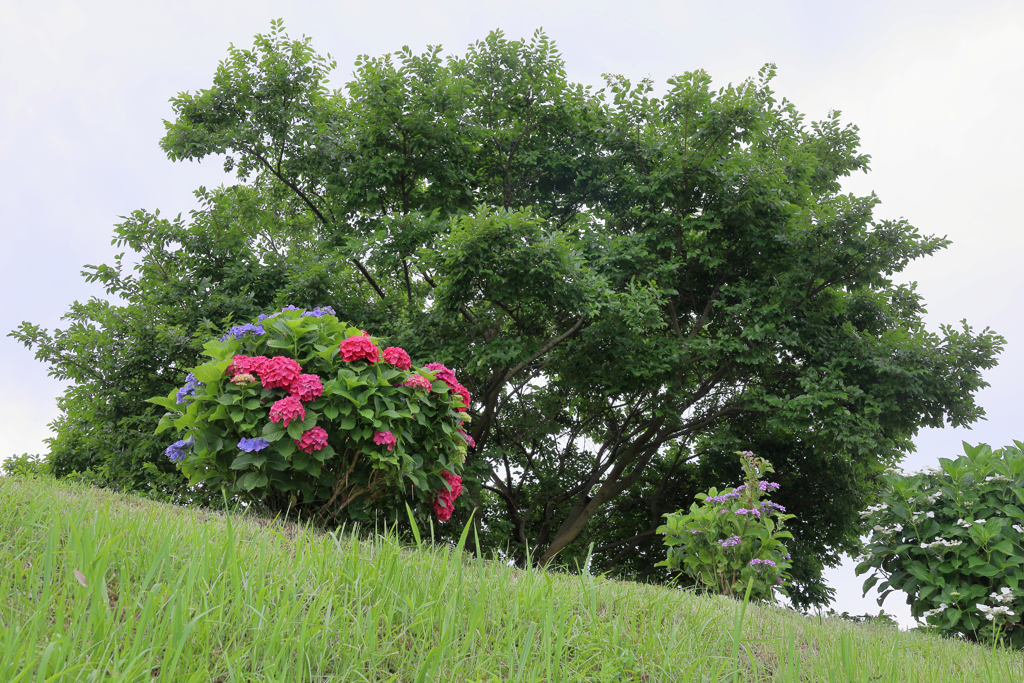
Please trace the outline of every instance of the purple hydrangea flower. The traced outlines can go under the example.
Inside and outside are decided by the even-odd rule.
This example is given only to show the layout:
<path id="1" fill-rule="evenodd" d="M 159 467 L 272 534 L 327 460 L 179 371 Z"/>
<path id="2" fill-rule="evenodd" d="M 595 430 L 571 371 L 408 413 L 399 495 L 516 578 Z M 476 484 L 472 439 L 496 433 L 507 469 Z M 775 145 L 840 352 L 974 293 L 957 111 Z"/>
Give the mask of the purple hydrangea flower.
<path id="1" fill-rule="evenodd" d="M 187 374 L 186 383 L 176 394 L 176 404 L 188 403 L 192 401 L 197 388 L 202 385 L 191 372 Z"/>
<path id="2" fill-rule="evenodd" d="M 741 544 L 741 539 L 738 535 L 734 535 L 725 539 L 718 540 L 717 542 L 722 548 L 728 547 L 732 547 Z"/>
<path id="3" fill-rule="evenodd" d="M 785 512 L 786 508 L 779 504 L 775 503 L 771 501 L 762 501 L 761 506 L 763 508 L 772 509 L 776 510 L 780 512 Z"/>
<path id="4" fill-rule="evenodd" d="M 191 451 L 195 441 L 191 439 L 177 441 L 168 447 L 165 451 L 166 456 L 173 461 L 179 461 L 184 459 Z"/>
<path id="5" fill-rule="evenodd" d="M 775 567 L 776 563 L 771 560 L 763 560 L 758 558 L 754 558 L 756 559 L 751 560 L 749 564 L 751 566 L 756 566 L 760 564 L 768 566 Z"/>
<path id="6" fill-rule="evenodd" d="M 303 314 L 304 316 L 315 317 L 319 318 L 325 315 L 330 315 L 335 316 L 336 314 L 333 308 L 329 306 L 321 306 L 323 307 L 318 307 L 310 311 L 304 311 Z"/>
<path id="7" fill-rule="evenodd" d="M 705 499 L 706 502 L 715 503 L 722 503 L 726 502 L 730 500 L 734 500 L 740 498 L 740 494 L 736 492 L 732 492 L 730 493 L 726 493 L 720 496 L 709 497 Z"/>
<path id="8" fill-rule="evenodd" d="M 240 339 L 246 336 L 260 336 L 266 333 L 262 326 L 249 323 L 243 325 L 231 327 L 221 338 L 222 343 L 231 339 Z"/>
<path id="9" fill-rule="evenodd" d="M 261 438 L 242 438 L 237 445 L 239 449 L 246 452 L 257 452 L 269 446 L 270 442 Z"/>
<path id="10" fill-rule="evenodd" d="M 759 489 L 762 491 L 774 491 L 780 489 L 780 484 L 773 482 L 763 482 L 759 482 Z"/>

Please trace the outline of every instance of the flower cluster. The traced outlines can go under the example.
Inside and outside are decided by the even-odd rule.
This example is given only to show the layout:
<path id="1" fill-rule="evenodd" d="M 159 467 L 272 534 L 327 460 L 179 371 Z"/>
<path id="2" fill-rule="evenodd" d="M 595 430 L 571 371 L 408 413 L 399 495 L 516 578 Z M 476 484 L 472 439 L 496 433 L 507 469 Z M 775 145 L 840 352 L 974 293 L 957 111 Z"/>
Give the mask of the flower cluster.
<path id="1" fill-rule="evenodd" d="M 242 437 L 237 445 L 238 449 L 247 452 L 257 452 L 269 446 L 270 442 L 261 438 L 248 438 Z"/>
<path id="2" fill-rule="evenodd" d="M 944 539 L 941 537 L 937 537 L 932 543 L 920 543 L 920 548 L 927 549 L 939 547 L 956 547 L 962 545 L 963 541 L 958 540 L 952 541 Z"/>
<path id="3" fill-rule="evenodd" d="M 404 386 L 429 392 L 432 388 L 432 384 L 429 380 L 418 374 L 414 374 L 404 382 Z"/>
<path id="4" fill-rule="evenodd" d="M 470 405 L 471 395 L 469 391 L 457 381 L 454 371 L 439 363 L 425 364 L 424 368 L 433 372 L 436 378 L 446 384 L 451 392 L 461 397 L 463 405 L 457 408 L 457 412 L 465 412 Z"/>
<path id="5" fill-rule="evenodd" d="M 231 339 L 240 339 L 246 336 L 261 336 L 265 334 L 264 328 L 260 325 L 248 323 L 243 325 L 231 327 L 221 338 L 222 343 Z"/>
<path id="6" fill-rule="evenodd" d="M 391 451 L 397 443 L 396 437 L 392 433 L 391 431 L 375 431 L 373 437 L 374 443 L 378 445 L 386 445 L 388 451 Z"/>
<path id="7" fill-rule="evenodd" d="M 993 621 L 998 616 L 1014 616 L 1015 614 L 1008 606 L 1002 606 L 990 607 L 982 603 L 980 603 L 975 605 L 976 609 L 983 614 L 988 621 Z"/>
<path id="8" fill-rule="evenodd" d="M 365 360 L 371 363 L 377 363 L 379 359 L 379 349 L 368 336 L 357 335 L 348 338 L 343 341 L 340 346 L 339 351 L 343 361 L 347 363 L 361 360 Z"/>
<path id="9" fill-rule="evenodd" d="M 298 362 L 285 356 L 276 356 L 269 359 L 264 363 L 259 371 L 263 386 L 268 389 L 279 388 L 289 390 L 294 382 L 299 379 L 302 369 Z"/>
<path id="10" fill-rule="evenodd" d="M 293 421 L 301 421 L 305 420 L 305 409 L 300 400 L 293 396 L 288 396 L 275 402 L 272 406 L 269 413 L 269 417 L 272 422 L 276 423 L 280 422 L 286 427 Z"/>
<path id="11" fill-rule="evenodd" d="M 722 547 L 731 547 L 739 545 L 743 541 L 738 535 L 734 535 L 725 539 L 721 539 L 716 542 Z"/>
<path id="12" fill-rule="evenodd" d="M 458 475 L 453 474 L 442 470 L 441 475 L 448 484 L 448 488 L 438 491 L 433 506 L 435 513 L 440 521 L 444 522 L 451 518 L 454 508 L 454 502 L 462 492 L 462 478 Z"/>
<path id="13" fill-rule="evenodd" d="M 336 314 L 333 308 L 329 306 L 321 306 L 309 311 L 304 311 L 303 316 L 320 318 L 326 315 L 336 315 Z"/>
<path id="14" fill-rule="evenodd" d="M 198 381 L 193 373 L 189 373 L 186 377 L 186 384 L 176 393 L 176 401 L 178 404 L 189 403 L 194 397 L 196 389 L 202 385 L 202 383 Z"/>
<path id="15" fill-rule="evenodd" d="M 288 387 L 289 393 L 301 401 L 312 401 L 320 397 L 323 393 L 323 385 L 319 376 L 314 374 L 300 374 Z"/>
<path id="16" fill-rule="evenodd" d="M 706 498 L 705 501 L 709 503 L 725 503 L 732 500 L 736 500 L 740 498 L 742 492 L 734 491 L 718 496 L 714 496 Z"/>
<path id="17" fill-rule="evenodd" d="M 411 367 L 411 358 L 405 350 L 399 347 L 388 347 L 383 352 L 383 360 L 388 363 L 402 370 L 408 371 Z"/>
<path id="18" fill-rule="evenodd" d="M 749 562 L 749 566 L 755 566 L 759 565 L 775 567 L 777 563 L 771 560 L 758 558 L 754 558 Z"/>
<path id="19" fill-rule="evenodd" d="M 177 441 L 168 447 L 165 451 L 166 456 L 173 461 L 179 461 L 185 459 L 194 446 L 194 440 L 190 438 L 190 439 Z"/>
<path id="20" fill-rule="evenodd" d="M 307 453 L 311 454 L 316 451 L 323 449 L 327 444 L 327 432 L 319 426 L 315 426 L 303 433 L 300 439 L 294 441 L 298 449 Z"/>

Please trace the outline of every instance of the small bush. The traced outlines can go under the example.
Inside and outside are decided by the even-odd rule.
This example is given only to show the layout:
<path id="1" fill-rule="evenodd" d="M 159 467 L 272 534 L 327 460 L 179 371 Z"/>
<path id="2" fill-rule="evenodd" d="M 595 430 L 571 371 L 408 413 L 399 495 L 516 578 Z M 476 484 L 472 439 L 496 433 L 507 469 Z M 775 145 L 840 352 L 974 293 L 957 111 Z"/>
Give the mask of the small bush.
<path id="1" fill-rule="evenodd" d="M 53 477 L 52 466 L 47 457 L 36 454 L 24 453 L 20 455 L 13 455 L 2 463 L 2 471 L 9 476 L 21 478 Z"/>
<path id="2" fill-rule="evenodd" d="M 857 575 L 872 572 L 863 585 L 864 595 L 877 584 L 880 592 L 879 605 L 894 591 L 905 591 L 913 615 L 943 634 L 958 634 L 971 640 L 990 640 L 1000 636 L 1016 647 L 1024 646 L 1021 610 L 1024 605 L 1024 479 L 1024 444 L 1016 441 L 1016 446 L 994 451 L 984 444 L 973 448 L 964 442 L 965 455 L 954 459 L 939 458 L 941 468 L 910 474 L 887 471 L 885 488 L 878 504 L 861 513 L 872 529 L 866 555 L 856 568 Z"/>
<path id="3" fill-rule="evenodd" d="M 192 483 L 261 503 L 271 512 L 312 511 L 323 521 L 361 520 L 383 510 L 392 516 L 406 501 L 432 505 L 442 521 L 448 518 L 461 487 L 460 473 L 471 439 L 461 428 L 470 396 L 451 370 L 435 363 L 415 368 L 406 352 L 396 346 L 380 350 L 375 340 L 359 329 L 338 321 L 329 308 L 304 311 L 287 309 L 248 324 L 232 327 L 221 339 L 208 342 L 204 348 L 210 361 L 191 370 L 183 387 L 151 401 L 171 411 L 162 418 L 157 432 L 174 427 L 182 438 L 166 449 Z"/>
<path id="4" fill-rule="evenodd" d="M 753 579 L 750 598 L 759 601 L 772 601 L 776 590 L 784 595 L 790 556 L 780 539 L 793 537 L 783 529 L 786 520 L 795 517 L 785 513 L 785 507 L 761 498 L 765 493 L 779 489 L 779 484 L 762 480 L 762 476 L 774 471 L 767 460 L 755 458 L 752 452 L 740 452 L 746 482 L 738 487 L 698 494 L 688 513 L 679 512 L 666 514 L 667 522 L 656 531 L 666 535 L 664 542 L 668 549 L 668 558 L 657 565 L 683 572 L 716 593 L 739 598 L 744 596 L 749 581 Z"/>

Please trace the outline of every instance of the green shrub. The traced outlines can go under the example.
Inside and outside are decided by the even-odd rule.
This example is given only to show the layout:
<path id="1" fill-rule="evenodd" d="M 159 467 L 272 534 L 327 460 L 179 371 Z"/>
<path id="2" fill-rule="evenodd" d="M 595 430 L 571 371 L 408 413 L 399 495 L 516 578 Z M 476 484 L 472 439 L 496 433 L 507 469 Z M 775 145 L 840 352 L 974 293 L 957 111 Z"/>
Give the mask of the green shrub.
<path id="1" fill-rule="evenodd" d="M 680 512 L 666 514 L 667 523 L 656 530 L 666 536 L 664 542 L 668 549 L 668 558 L 657 565 L 680 571 L 697 580 L 713 592 L 734 597 L 743 597 L 749 582 L 753 578 L 750 598 L 759 601 L 773 601 L 775 591 L 785 594 L 785 584 L 789 577 L 786 571 L 790 566 L 790 555 L 780 539 L 793 537 L 783 529 L 786 520 L 792 518 L 781 505 L 761 499 L 763 494 L 778 489 L 778 484 L 761 480 L 762 476 L 775 471 L 767 460 L 755 458 L 752 452 L 740 452 L 746 482 L 738 487 L 698 494 L 687 515 Z"/>
<path id="2" fill-rule="evenodd" d="M 880 502 L 862 513 L 872 530 L 865 557 L 856 570 L 858 575 L 873 572 L 863 585 L 864 594 L 878 583 L 879 605 L 894 591 L 905 591 L 912 615 L 944 634 L 958 634 L 971 640 L 989 640 L 1003 635 L 1015 647 L 1024 647 L 1024 626 L 1020 617 L 1024 601 L 1024 545 L 1024 443 L 1016 442 L 1016 446 L 993 451 L 986 445 L 972 447 L 964 442 L 965 455 L 953 460 L 940 457 L 941 468 L 910 474 L 888 471 L 884 478 L 888 484 L 880 496 Z"/>
<path id="3" fill-rule="evenodd" d="M 331 309 L 285 310 L 233 328 L 220 339 L 208 342 L 204 348 L 211 361 L 192 369 L 183 388 L 151 401 L 171 411 L 162 418 L 157 432 L 173 427 L 184 437 L 166 450 L 192 484 L 263 504 L 271 512 L 313 514 L 322 521 L 360 520 L 383 510 L 392 514 L 406 502 L 432 503 L 441 521 L 447 520 L 461 488 L 460 472 L 471 438 L 460 429 L 470 397 L 451 371 L 438 363 L 415 368 L 405 351 L 394 346 L 380 351 L 374 340 L 361 330 L 338 321 Z"/>

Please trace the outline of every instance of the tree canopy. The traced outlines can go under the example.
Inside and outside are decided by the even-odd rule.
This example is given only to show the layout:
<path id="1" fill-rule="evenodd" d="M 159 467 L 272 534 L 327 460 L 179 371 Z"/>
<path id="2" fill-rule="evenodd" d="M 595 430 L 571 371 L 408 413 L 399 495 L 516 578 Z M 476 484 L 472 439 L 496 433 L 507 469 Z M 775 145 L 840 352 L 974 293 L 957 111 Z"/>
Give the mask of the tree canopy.
<path id="1" fill-rule="evenodd" d="M 855 126 L 843 124 L 837 111 L 814 123 L 772 91 L 773 65 L 743 83 L 715 89 L 703 70 L 675 76 L 662 87 L 610 74 L 601 90 L 569 82 L 557 47 L 541 32 L 517 42 L 496 31 L 458 56 L 443 57 L 439 47 L 357 59 L 351 82 L 334 91 L 326 85 L 335 63 L 315 53 L 308 39 L 290 40 L 278 21 L 248 49 L 231 47 L 207 90 L 176 95 L 162 146 L 171 160 L 221 158 L 239 184 L 203 192 L 207 204 L 188 223 L 138 211 L 118 227 L 116 239 L 142 255 L 136 276 L 105 265 L 89 271 L 128 304 L 75 304 L 70 330 L 51 334 L 27 323 L 13 333 L 74 385 L 64 397 L 52 457 L 68 471 L 108 463 L 107 480 L 122 486 L 147 486 L 138 462 L 170 474 L 150 429 L 157 420 L 143 399 L 169 390 L 198 358 L 198 337 L 223 323 L 285 304 L 334 307 L 339 317 L 371 328 L 414 355 L 451 366 L 473 394 L 472 451 L 464 496 L 476 508 L 481 542 L 516 558 L 575 565 L 593 548 L 594 566 L 623 576 L 655 579 L 653 564 L 665 557 L 655 532 L 663 514 L 689 505 L 695 492 L 740 478 L 734 450 L 752 450 L 774 462 L 782 488 L 775 498 L 793 512 L 795 603 L 805 605 L 828 600 L 820 570 L 859 545 L 859 510 L 874 499 L 882 470 L 903 458 L 919 428 L 971 424 L 985 414 L 973 399 L 1004 340 L 963 325 L 928 331 L 916 287 L 893 280 L 910 262 L 945 247 L 947 240 L 924 235 L 905 221 L 872 218 L 879 199 L 843 193 L 842 178 L 869 168 Z"/>

